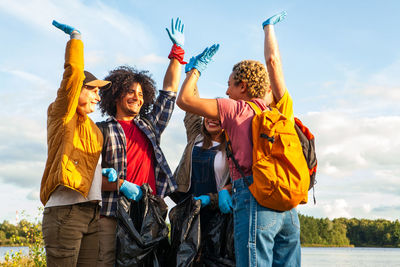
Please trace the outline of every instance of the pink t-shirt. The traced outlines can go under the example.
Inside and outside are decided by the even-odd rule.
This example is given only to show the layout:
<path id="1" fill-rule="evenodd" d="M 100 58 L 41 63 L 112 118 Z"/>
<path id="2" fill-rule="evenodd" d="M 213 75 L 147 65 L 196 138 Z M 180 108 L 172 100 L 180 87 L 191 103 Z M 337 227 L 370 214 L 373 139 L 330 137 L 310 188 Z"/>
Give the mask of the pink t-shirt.
<path id="1" fill-rule="evenodd" d="M 242 100 L 238 101 L 230 99 L 224 99 L 218 98 L 217 100 L 221 124 L 223 129 L 226 131 L 232 143 L 232 149 L 235 158 L 247 177 L 252 174 L 252 147 L 253 149 L 252 140 L 252 133 L 251 126 L 253 117 L 255 114 L 249 104 Z M 232 160 L 229 160 L 229 166 L 232 180 L 236 180 L 243 177 L 236 168 Z M 262 110 L 268 107 L 262 99 L 253 99 L 252 101 L 256 103 Z"/>

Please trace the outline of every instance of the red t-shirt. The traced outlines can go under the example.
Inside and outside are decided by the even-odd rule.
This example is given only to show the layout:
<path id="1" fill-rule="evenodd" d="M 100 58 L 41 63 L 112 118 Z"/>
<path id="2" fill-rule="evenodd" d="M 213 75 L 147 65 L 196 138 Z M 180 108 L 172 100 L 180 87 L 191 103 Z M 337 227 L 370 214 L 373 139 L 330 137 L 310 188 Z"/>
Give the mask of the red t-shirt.
<path id="1" fill-rule="evenodd" d="M 154 163 L 154 155 L 153 148 L 149 140 L 145 134 L 141 131 L 133 121 L 124 121 L 118 120 L 124 131 L 126 138 L 127 166 L 126 180 L 130 182 L 134 183 L 140 186 L 144 183 L 148 183 L 152 189 L 154 194 L 156 194 L 155 182 Z"/>

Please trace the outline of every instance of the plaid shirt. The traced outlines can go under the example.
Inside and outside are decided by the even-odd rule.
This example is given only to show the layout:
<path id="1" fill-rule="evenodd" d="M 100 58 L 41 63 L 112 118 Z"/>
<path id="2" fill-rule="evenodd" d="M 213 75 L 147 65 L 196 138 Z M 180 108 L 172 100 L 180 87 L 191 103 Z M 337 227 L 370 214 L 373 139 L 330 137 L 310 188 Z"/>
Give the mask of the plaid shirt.
<path id="1" fill-rule="evenodd" d="M 146 120 L 141 119 L 139 115 L 132 120 L 148 138 L 152 145 L 156 161 L 154 165 L 155 167 L 156 194 L 163 197 L 178 189 L 165 157 L 160 147 L 160 137 L 167 125 L 173 112 L 176 96 L 175 92 L 161 90 L 153 106 L 152 113 L 151 111 Z M 102 156 L 102 168 L 113 168 L 117 171 L 119 179 L 126 179 L 127 158 L 126 157 L 126 138 L 122 127 L 114 117 L 109 117 L 106 121 L 107 131 L 103 131 L 104 136 L 104 140 Z M 118 191 L 102 191 L 102 202 L 101 215 L 106 216 L 114 216 L 117 208 Z M 154 124 L 150 127 L 148 123 Z"/>

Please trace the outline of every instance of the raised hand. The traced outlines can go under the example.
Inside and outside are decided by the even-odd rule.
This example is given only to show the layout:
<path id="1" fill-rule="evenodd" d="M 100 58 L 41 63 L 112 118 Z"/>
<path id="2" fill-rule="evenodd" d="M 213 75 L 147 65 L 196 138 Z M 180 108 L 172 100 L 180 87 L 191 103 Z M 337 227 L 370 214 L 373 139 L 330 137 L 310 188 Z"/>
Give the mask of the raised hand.
<path id="1" fill-rule="evenodd" d="M 282 12 L 275 15 L 269 18 L 263 22 L 262 26 L 263 28 L 267 25 L 274 25 L 279 22 L 283 20 L 284 20 L 287 15 L 287 13 L 286 11 L 282 11 Z"/>
<path id="2" fill-rule="evenodd" d="M 173 19 L 171 19 L 171 31 L 167 28 L 166 27 L 167 34 L 168 32 L 169 37 L 173 43 L 181 47 L 183 47 L 184 43 L 184 35 L 183 31 L 184 29 L 184 25 L 179 18 L 176 19 L 175 26 L 174 25 Z"/>
<path id="3" fill-rule="evenodd" d="M 139 201 L 142 197 L 142 193 L 141 188 L 137 185 L 133 183 L 126 181 L 124 181 L 121 186 L 120 189 L 120 190 L 127 198 L 135 201 Z"/>
<path id="4" fill-rule="evenodd" d="M 218 192 L 218 201 L 219 207 L 221 212 L 225 214 L 233 212 L 232 211 L 232 202 L 231 197 L 228 191 L 229 190 L 224 189 Z"/>
<path id="5" fill-rule="evenodd" d="M 103 168 L 102 171 L 102 175 L 108 178 L 108 182 L 116 182 L 118 177 L 118 175 L 115 169 L 113 168 Z"/>
<path id="6" fill-rule="evenodd" d="M 52 25 L 53 25 L 57 28 L 63 31 L 67 34 L 71 35 L 72 32 L 75 31 L 79 32 L 80 34 L 79 30 L 78 30 L 71 26 L 64 24 L 62 24 L 54 20 L 53 19 Z"/>
<path id="7" fill-rule="evenodd" d="M 210 47 L 205 49 L 202 53 L 196 56 L 192 66 L 191 67 L 189 66 L 190 69 L 194 68 L 198 70 L 200 74 L 206 69 L 208 63 L 211 62 L 213 57 L 218 50 L 219 48 L 219 44 L 215 44 Z"/>
<path id="8" fill-rule="evenodd" d="M 201 206 L 202 208 L 210 204 L 210 197 L 207 195 L 201 195 L 197 197 L 192 198 L 195 200 L 200 200 L 201 202 Z"/>

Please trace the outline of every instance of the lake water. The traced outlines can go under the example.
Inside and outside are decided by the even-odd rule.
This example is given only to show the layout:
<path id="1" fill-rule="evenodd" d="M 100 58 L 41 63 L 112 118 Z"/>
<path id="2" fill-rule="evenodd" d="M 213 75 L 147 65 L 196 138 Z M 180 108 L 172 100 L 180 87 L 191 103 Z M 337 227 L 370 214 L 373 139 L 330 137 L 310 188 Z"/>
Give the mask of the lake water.
<path id="1" fill-rule="evenodd" d="M 345 267 L 350 266 L 365 267 L 369 266 L 378 267 L 385 267 L 400 266 L 400 248 L 302 248 L 302 266 L 306 267 L 336 266 Z"/>
<path id="2" fill-rule="evenodd" d="M 327 266 L 350 267 L 354 266 L 361 267 L 389 267 L 400 266 L 400 248 L 310 248 L 302 248 L 302 267 L 316 267 Z M 28 247 L 0 247 L 0 262 L 4 260 L 4 256 L 6 252 L 11 250 L 16 251 L 22 250 L 25 255 L 28 255 Z"/>

